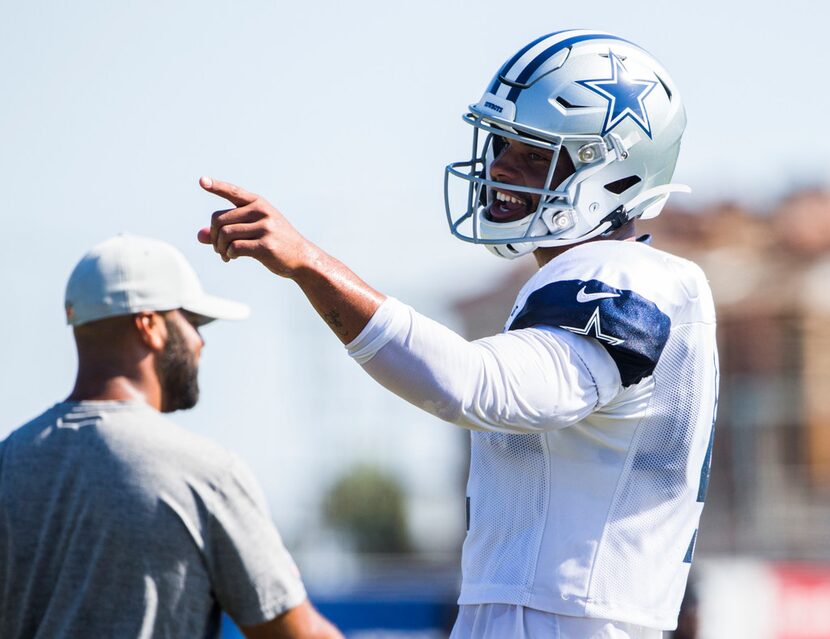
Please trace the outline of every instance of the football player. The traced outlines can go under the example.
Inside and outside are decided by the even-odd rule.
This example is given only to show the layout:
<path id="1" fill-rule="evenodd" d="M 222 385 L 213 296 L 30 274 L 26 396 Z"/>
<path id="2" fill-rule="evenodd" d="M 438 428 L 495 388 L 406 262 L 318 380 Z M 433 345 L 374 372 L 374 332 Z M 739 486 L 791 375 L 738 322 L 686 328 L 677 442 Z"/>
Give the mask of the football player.
<path id="1" fill-rule="evenodd" d="M 697 538 L 697 529 L 708 482 L 718 380 L 714 306 L 706 278 L 695 264 L 657 249 L 635 232 L 635 220 L 657 216 L 671 192 L 689 189 L 671 182 L 686 118 L 678 89 L 665 69 L 647 51 L 620 37 L 595 31 L 571 30 L 546 35 L 524 46 L 500 68 L 480 99 L 464 117 L 474 135 L 472 158 L 446 167 L 446 211 L 453 234 L 509 259 L 532 253 L 540 268 L 520 292 L 501 334 L 471 342 L 367 285 L 342 264 L 303 238 L 268 201 L 235 186 L 202 177 L 201 187 L 230 201 L 236 208 L 215 213 L 210 226 L 198 234 L 226 260 L 251 255 L 276 274 L 294 280 L 361 366 L 381 384 L 426 411 L 472 432 L 472 454 L 467 492 L 468 530 L 462 557 L 463 580 L 453 637 L 655 638 L 675 626 Z M 452 183 L 466 184 L 466 197 L 458 211 L 452 205 Z"/>

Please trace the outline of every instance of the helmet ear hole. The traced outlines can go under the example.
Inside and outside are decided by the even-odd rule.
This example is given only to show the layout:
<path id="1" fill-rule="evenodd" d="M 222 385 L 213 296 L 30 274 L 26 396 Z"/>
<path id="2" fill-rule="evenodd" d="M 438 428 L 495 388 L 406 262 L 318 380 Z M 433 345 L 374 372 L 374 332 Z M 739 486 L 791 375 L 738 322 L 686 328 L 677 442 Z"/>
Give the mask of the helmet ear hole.
<path id="1" fill-rule="evenodd" d="M 609 183 L 604 185 L 605 189 L 614 194 L 619 195 L 621 194 L 638 183 L 642 181 L 640 177 L 635 175 L 632 175 Z"/>
<path id="2" fill-rule="evenodd" d="M 577 171 L 568 149 L 562 146 L 558 156 L 557 163 L 550 187 L 554 189 L 559 188 L 564 182 L 567 179 Z"/>

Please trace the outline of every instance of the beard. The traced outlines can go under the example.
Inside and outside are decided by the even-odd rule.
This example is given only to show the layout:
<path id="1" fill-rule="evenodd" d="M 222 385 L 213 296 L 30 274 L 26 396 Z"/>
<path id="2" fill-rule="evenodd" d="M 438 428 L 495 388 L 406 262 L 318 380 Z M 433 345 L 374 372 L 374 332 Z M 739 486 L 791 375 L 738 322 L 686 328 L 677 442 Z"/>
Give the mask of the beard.
<path id="1" fill-rule="evenodd" d="M 181 330 L 175 323 L 164 318 L 168 333 L 168 338 L 163 350 L 159 355 L 156 361 L 156 369 L 160 381 L 162 393 L 161 412 L 167 413 L 194 407 L 198 401 L 199 396 L 198 377 L 198 364 L 195 356 L 188 347 L 186 339 Z"/>

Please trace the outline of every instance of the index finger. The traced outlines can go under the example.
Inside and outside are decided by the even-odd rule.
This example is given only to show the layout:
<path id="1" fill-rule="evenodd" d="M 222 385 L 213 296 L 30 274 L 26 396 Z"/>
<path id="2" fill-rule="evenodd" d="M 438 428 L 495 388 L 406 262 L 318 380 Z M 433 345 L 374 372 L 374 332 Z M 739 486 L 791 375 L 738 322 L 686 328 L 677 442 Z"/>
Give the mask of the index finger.
<path id="1" fill-rule="evenodd" d="M 207 191 L 223 198 L 227 200 L 238 207 L 244 206 L 253 202 L 258 199 L 258 196 L 230 183 L 214 180 L 210 177 L 202 176 L 199 181 L 201 187 Z"/>

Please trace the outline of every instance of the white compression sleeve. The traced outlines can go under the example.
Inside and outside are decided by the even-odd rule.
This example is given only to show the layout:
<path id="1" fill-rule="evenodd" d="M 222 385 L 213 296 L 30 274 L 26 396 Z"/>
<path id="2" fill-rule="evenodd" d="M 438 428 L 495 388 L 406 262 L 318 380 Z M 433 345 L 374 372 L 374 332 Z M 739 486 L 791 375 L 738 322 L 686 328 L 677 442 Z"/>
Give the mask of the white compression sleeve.
<path id="1" fill-rule="evenodd" d="M 619 374 L 611 358 L 595 340 L 571 334 L 560 329 L 532 328 L 517 330 L 470 342 L 445 327 L 392 298 L 387 298 L 358 337 L 347 346 L 348 352 L 378 382 L 407 401 L 440 418 L 466 428 L 503 432 L 536 432 L 570 426 L 609 401 L 620 389 Z"/>

